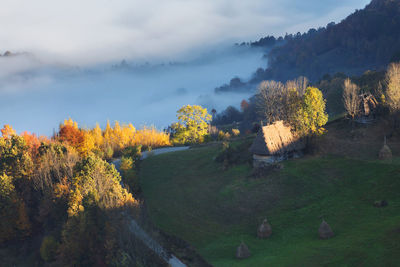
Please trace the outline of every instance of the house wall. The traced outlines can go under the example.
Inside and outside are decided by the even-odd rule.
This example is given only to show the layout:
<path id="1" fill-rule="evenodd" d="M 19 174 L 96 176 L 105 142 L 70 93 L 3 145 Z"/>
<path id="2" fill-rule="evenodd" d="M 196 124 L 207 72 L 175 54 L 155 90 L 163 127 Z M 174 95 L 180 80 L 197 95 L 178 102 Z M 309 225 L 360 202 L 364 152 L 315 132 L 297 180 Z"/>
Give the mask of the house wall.
<path id="1" fill-rule="evenodd" d="M 268 156 L 253 154 L 253 167 L 256 168 L 262 168 L 280 161 L 278 157 L 272 155 Z"/>
<path id="2" fill-rule="evenodd" d="M 298 158 L 302 156 L 302 153 L 300 152 L 293 152 L 289 154 L 279 155 L 267 155 L 269 156 L 253 154 L 253 167 L 256 168 L 261 168 L 266 167 L 272 164 L 273 164 L 286 160 L 290 158 Z"/>

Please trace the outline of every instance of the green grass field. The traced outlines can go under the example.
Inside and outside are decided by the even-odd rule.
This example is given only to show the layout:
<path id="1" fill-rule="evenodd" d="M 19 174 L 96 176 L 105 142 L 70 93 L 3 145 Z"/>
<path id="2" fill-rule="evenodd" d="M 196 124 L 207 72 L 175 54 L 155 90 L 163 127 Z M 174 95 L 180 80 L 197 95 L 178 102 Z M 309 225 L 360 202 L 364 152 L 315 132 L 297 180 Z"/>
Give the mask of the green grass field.
<path id="1" fill-rule="evenodd" d="M 221 165 L 213 160 L 220 149 L 217 145 L 151 157 L 141 164 L 140 181 L 151 219 L 157 226 L 166 232 L 177 236 L 192 244 L 205 259 L 215 266 L 400 266 L 400 164 L 388 164 L 376 161 L 363 161 L 330 156 L 322 157 L 309 157 L 285 162 L 283 170 L 276 171 L 262 178 L 251 178 L 252 168 L 248 165 L 238 165 L 223 171 Z M 273 233 L 269 240 L 256 239 L 256 229 L 265 217 L 272 225 Z M 319 240 L 317 231 L 323 217 L 330 225 L 337 236 L 328 240 Z M 253 255 L 244 261 L 235 259 L 235 250 L 242 240 L 247 244 Z M 375 200 L 388 200 L 389 207 L 377 208 L 373 206 Z"/>

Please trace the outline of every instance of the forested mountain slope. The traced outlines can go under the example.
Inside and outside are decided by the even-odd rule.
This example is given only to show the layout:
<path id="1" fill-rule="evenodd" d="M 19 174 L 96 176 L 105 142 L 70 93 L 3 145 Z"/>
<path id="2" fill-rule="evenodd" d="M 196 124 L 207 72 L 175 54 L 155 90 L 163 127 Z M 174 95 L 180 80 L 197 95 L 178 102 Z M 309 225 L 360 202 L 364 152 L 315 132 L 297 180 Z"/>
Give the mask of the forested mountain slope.
<path id="1" fill-rule="evenodd" d="M 390 61 L 400 61 L 400 0 L 374 0 L 363 9 L 356 11 L 338 24 L 330 23 L 326 28 L 312 29 L 303 34 L 285 36 L 286 44 L 273 49 L 269 54 L 269 67 L 264 71 L 258 70 L 254 77 L 253 81 L 257 81 L 269 79 L 284 80 L 295 78 L 301 75 L 315 81 L 328 73 L 344 72 L 349 75 L 360 74 L 369 69 L 380 69 L 385 67 Z"/>

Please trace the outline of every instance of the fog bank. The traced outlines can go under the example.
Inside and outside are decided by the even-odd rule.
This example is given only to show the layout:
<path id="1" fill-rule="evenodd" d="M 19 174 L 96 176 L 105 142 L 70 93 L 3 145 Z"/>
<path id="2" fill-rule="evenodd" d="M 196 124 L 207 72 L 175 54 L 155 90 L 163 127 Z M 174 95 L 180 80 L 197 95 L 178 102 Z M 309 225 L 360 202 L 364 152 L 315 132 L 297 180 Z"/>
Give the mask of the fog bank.
<path id="1" fill-rule="evenodd" d="M 107 120 L 125 122 L 131 122 L 137 127 L 144 125 L 154 125 L 161 129 L 176 121 L 176 111 L 184 104 L 198 104 L 210 109 L 214 108 L 219 111 L 232 104 L 238 106 L 241 100 L 250 97 L 251 93 L 214 95 L 214 88 L 219 86 L 237 76 L 246 81 L 258 67 L 266 67 L 266 60 L 262 58 L 263 52 L 254 48 L 244 47 L 226 47 L 220 49 L 201 54 L 195 59 L 185 62 L 161 64 L 139 64 L 132 62 L 111 65 L 107 64 L 81 68 L 62 65 L 49 65 L 29 54 L 18 56 L 0 58 L 0 124 L 10 124 L 19 132 L 26 130 L 40 134 L 51 135 L 63 119 L 71 117 L 78 122 L 81 127 L 93 127 L 97 121 L 103 128 Z"/>

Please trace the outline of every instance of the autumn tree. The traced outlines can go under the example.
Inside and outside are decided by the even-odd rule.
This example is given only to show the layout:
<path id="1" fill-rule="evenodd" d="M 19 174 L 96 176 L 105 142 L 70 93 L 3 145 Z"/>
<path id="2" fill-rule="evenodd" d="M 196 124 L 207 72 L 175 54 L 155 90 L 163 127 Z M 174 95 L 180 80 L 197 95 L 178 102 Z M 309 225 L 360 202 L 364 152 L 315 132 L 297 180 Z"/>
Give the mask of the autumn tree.
<path id="1" fill-rule="evenodd" d="M 393 63 L 389 65 L 386 76 L 386 83 L 387 87 L 386 96 L 389 107 L 392 112 L 396 112 L 400 110 L 400 63 Z"/>
<path id="2" fill-rule="evenodd" d="M 313 87 L 308 87 L 303 95 L 300 107 L 297 113 L 297 118 L 295 127 L 297 131 L 306 136 L 311 135 L 318 135 L 324 133 L 325 129 L 322 127 L 328 122 L 328 116 L 325 110 L 326 102 L 321 91 L 317 88 Z"/>
<path id="3" fill-rule="evenodd" d="M 92 198 L 99 207 L 104 209 L 122 206 L 127 203 L 133 203 L 134 201 L 131 194 L 127 192 L 127 190 L 121 187 L 120 183 L 121 179 L 120 175 L 112 164 L 110 164 L 103 160 L 95 156 L 92 155 L 85 158 L 77 164 L 76 171 L 72 181 L 72 190 L 73 192 L 70 199 L 68 212 L 70 216 L 84 210 L 84 202 L 85 198 Z"/>
<path id="4" fill-rule="evenodd" d="M 60 125 L 60 129 L 63 126 L 70 126 L 76 129 L 78 129 L 78 126 L 77 122 L 73 121 L 70 117 L 69 119 L 64 120 L 63 124 Z"/>
<path id="5" fill-rule="evenodd" d="M 78 148 L 82 146 L 84 142 L 84 134 L 82 131 L 75 127 L 70 125 L 63 125 L 62 127 L 61 125 L 58 135 L 58 139 L 62 142 L 68 143 L 70 145 L 76 148 Z"/>
<path id="6" fill-rule="evenodd" d="M 360 95 L 360 89 L 356 84 L 352 83 L 350 79 L 348 78 L 344 81 L 343 88 L 343 102 L 348 115 L 350 116 L 353 121 L 355 117 L 358 114 L 361 102 Z"/>
<path id="7" fill-rule="evenodd" d="M 180 121 L 172 126 L 175 131 L 174 141 L 181 144 L 186 143 L 200 143 L 204 141 L 204 137 L 208 134 L 208 125 L 211 120 L 211 115 L 207 113 L 207 109 L 202 107 L 198 105 L 187 105 L 180 108 L 177 112 L 177 118 Z"/>
<path id="8" fill-rule="evenodd" d="M 102 131 L 98 123 L 97 122 L 95 128 L 93 128 L 90 132 L 94 141 L 96 147 L 101 147 L 103 145 L 104 139 L 102 133 Z"/>
<path id="9" fill-rule="evenodd" d="M 35 157 L 37 155 L 41 142 L 37 136 L 26 131 L 22 133 L 21 136 L 25 141 L 29 149 L 30 154 L 31 152 L 31 157 Z"/>
<path id="10" fill-rule="evenodd" d="M 10 125 L 6 124 L 7 125 L 4 125 L 3 129 L 0 130 L 2 134 L 2 137 L 5 138 L 9 138 L 14 135 L 16 135 L 16 133 L 14 129 Z"/>
<path id="11" fill-rule="evenodd" d="M 78 124 L 71 119 L 63 121 L 65 122 L 60 125 L 60 129 L 58 135 L 58 140 L 71 146 L 75 148 L 82 156 L 86 156 L 93 151 L 96 147 L 96 142 L 101 142 L 102 140 L 98 135 L 98 129 L 90 130 L 79 129 Z"/>

